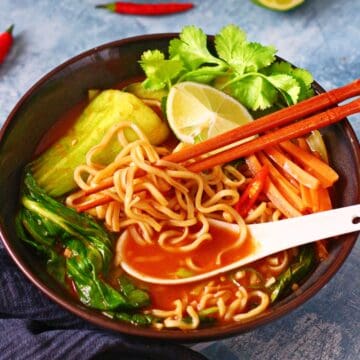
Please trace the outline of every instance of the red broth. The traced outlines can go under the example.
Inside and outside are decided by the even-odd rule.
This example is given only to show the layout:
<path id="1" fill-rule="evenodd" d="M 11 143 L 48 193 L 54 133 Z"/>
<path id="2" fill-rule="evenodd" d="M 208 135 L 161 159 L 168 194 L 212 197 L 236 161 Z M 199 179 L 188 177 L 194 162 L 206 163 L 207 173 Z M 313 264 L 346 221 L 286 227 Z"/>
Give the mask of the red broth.
<path id="1" fill-rule="evenodd" d="M 216 258 L 219 253 L 235 244 L 238 237 L 237 234 L 224 228 L 215 226 L 210 226 L 210 233 L 213 239 L 205 241 L 195 250 L 188 252 L 181 252 L 171 253 L 161 248 L 155 238 L 153 244 L 145 245 L 138 244 L 130 235 L 124 239 L 124 260 L 139 272 L 147 275 L 162 278 L 177 278 L 176 272 L 186 267 L 185 258 L 190 257 L 195 265 L 203 269 L 197 273 L 207 272 L 223 266 L 250 255 L 254 251 L 255 247 L 251 237 L 247 237 L 244 243 L 239 247 L 226 251 L 221 258 L 221 264 L 216 265 Z"/>

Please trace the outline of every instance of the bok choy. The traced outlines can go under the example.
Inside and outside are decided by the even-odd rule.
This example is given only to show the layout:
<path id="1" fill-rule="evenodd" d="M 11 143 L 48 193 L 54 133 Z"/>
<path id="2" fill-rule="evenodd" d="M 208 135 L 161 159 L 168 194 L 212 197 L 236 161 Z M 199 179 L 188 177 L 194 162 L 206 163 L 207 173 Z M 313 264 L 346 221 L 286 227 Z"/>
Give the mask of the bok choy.
<path id="1" fill-rule="evenodd" d="M 166 122 L 161 120 L 157 114 L 141 100 L 133 94 L 118 90 L 111 89 L 100 92 L 89 104 L 68 132 L 36 159 L 32 162 L 31 167 L 35 180 L 49 195 L 55 197 L 62 196 L 76 187 L 73 177 L 74 169 L 85 162 L 85 155 L 89 150 L 100 142 L 111 127 L 118 124 L 122 121 L 129 121 L 139 126 L 151 143 L 156 145 L 164 142 L 169 134 L 169 130 Z M 106 164 L 112 161 L 120 149 L 119 143 L 114 139 L 99 158 L 94 159 L 101 163 Z M 135 140 L 137 135 L 129 128 L 126 134 L 129 141 Z"/>
<path id="2" fill-rule="evenodd" d="M 135 310 L 148 305 L 150 301 L 149 296 L 146 291 L 137 288 L 127 280 L 121 279 L 118 290 L 108 284 L 102 279 L 107 275 L 112 257 L 112 240 L 106 231 L 88 215 L 80 214 L 58 202 L 46 194 L 36 183 L 30 171 L 26 171 L 21 197 L 21 208 L 16 219 L 16 227 L 19 237 L 41 253 L 46 262 L 48 272 L 64 286 L 68 286 L 67 278 L 73 281 L 80 300 L 84 305 L 100 310 L 123 311 L 130 310 L 133 317 Z"/>

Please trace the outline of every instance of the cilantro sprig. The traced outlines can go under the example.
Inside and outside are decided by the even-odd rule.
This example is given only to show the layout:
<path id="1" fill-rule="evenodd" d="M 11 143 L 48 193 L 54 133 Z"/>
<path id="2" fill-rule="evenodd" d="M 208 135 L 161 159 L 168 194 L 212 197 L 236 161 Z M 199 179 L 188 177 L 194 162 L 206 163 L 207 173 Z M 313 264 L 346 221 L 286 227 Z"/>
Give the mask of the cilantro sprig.
<path id="1" fill-rule="evenodd" d="M 146 89 L 152 90 L 169 89 L 174 84 L 185 81 L 191 81 L 210 84 L 228 93 L 239 101 L 249 109 L 253 111 L 269 109 L 274 106 L 280 107 L 292 105 L 312 95 L 311 83 L 313 79 L 310 73 L 304 69 L 294 68 L 286 62 L 276 62 L 276 49 L 271 46 L 267 46 L 254 42 L 248 42 L 245 31 L 234 25 L 228 25 L 220 30 L 214 37 L 215 55 L 209 50 L 207 36 L 201 29 L 195 26 L 187 26 L 183 28 L 178 38 L 172 39 L 169 45 L 169 54 L 168 59 L 160 50 L 149 50 L 144 52 L 141 57 L 140 64 L 146 75 L 143 85 Z"/>

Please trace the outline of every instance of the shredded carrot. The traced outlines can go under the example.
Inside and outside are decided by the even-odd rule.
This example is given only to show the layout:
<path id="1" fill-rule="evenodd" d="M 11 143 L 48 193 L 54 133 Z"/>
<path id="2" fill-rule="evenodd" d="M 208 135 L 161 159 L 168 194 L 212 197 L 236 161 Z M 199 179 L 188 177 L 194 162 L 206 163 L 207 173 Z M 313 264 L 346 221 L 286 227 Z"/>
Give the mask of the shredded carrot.
<path id="1" fill-rule="evenodd" d="M 106 204 L 112 201 L 114 199 L 110 196 L 108 195 L 104 195 L 102 196 L 97 198 L 80 204 L 75 207 L 76 211 L 81 212 L 87 211 L 98 206 Z"/>
<path id="2" fill-rule="evenodd" d="M 319 211 L 324 211 L 332 209 L 332 204 L 330 196 L 328 189 L 321 187 L 318 189 L 319 195 Z"/>
<path id="3" fill-rule="evenodd" d="M 281 213 L 290 218 L 291 217 L 301 216 L 302 214 L 296 208 L 291 205 L 288 201 L 281 193 L 271 180 L 269 177 L 265 186 L 264 191 L 267 196 L 271 202 L 275 205 L 275 207 L 279 209 Z M 249 168 L 253 175 L 254 175 L 261 170 L 262 166 L 259 160 L 256 155 L 251 155 L 246 158 L 246 162 Z"/>
<path id="4" fill-rule="evenodd" d="M 273 161 L 285 171 L 288 173 L 301 184 L 302 184 L 310 188 L 314 189 L 318 188 L 320 184 L 319 180 L 301 168 L 283 153 L 279 151 L 274 147 L 268 147 L 265 151 Z"/>
<path id="5" fill-rule="evenodd" d="M 320 240 L 315 243 L 316 255 L 319 261 L 323 261 L 327 259 L 329 254 L 327 248 L 327 241 L 325 240 Z"/>
<path id="6" fill-rule="evenodd" d="M 301 184 L 300 185 L 301 198 L 303 202 L 306 206 L 307 208 L 312 209 L 312 202 L 310 193 L 309 188 Z"/>
<path id="7" fill-rule="evenodd" d="M 290 154 L 301 164 L 307 167 L 309 172 L 315 176 L 321 182 L 322 186 L 326 188 L 332 186 L 338 179 L 338 174 L 326 163 L 309 152 L 296 145 L 290 141 L 285 141 L 280 143 L 280 147 Z"/>
<path id="8" fill-rule="evenodd" d="M 311 199 L 312 207 L 312 211 L 314 212 L 318 212 L 320 209 L 319 198 L 319 194 L 318 189 L 309 189 Z"/>
<path id="9" fill-rule="evenodd" d="M 262 152 L 259 152 L 257 155 L 262 165 L 267 165 L 269 169 L 269 173 L 272 180 L 275 186 L 277 186 L 279 190 L 290 203 L 297 209 L 302 212 L 306 209 L 306 207 L 299 195 L 300 194 L 300 190 L 289 182 L 278 170 L 272 163 L 268 157 Z"/>

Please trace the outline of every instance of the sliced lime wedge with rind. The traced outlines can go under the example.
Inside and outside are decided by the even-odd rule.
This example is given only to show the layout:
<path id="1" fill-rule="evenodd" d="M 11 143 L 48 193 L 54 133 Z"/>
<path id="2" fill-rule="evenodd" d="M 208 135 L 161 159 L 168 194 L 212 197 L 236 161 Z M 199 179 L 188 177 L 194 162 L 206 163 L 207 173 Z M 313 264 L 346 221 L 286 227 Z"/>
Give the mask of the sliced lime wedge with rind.
<path id="1" fill-rule="evenodd" d="M 193 82 L 183 82 L 173 86 L 170 90 L 167 100 L 166 109 L 166 113 L 169 124 L 176 137 L 182 142 L 191 144 L 200 141 L 202 141 L 249 122 L 253 120 L 252 116 L 244 106 L 236 100 L 227 94 L 211 86 Z"/>

